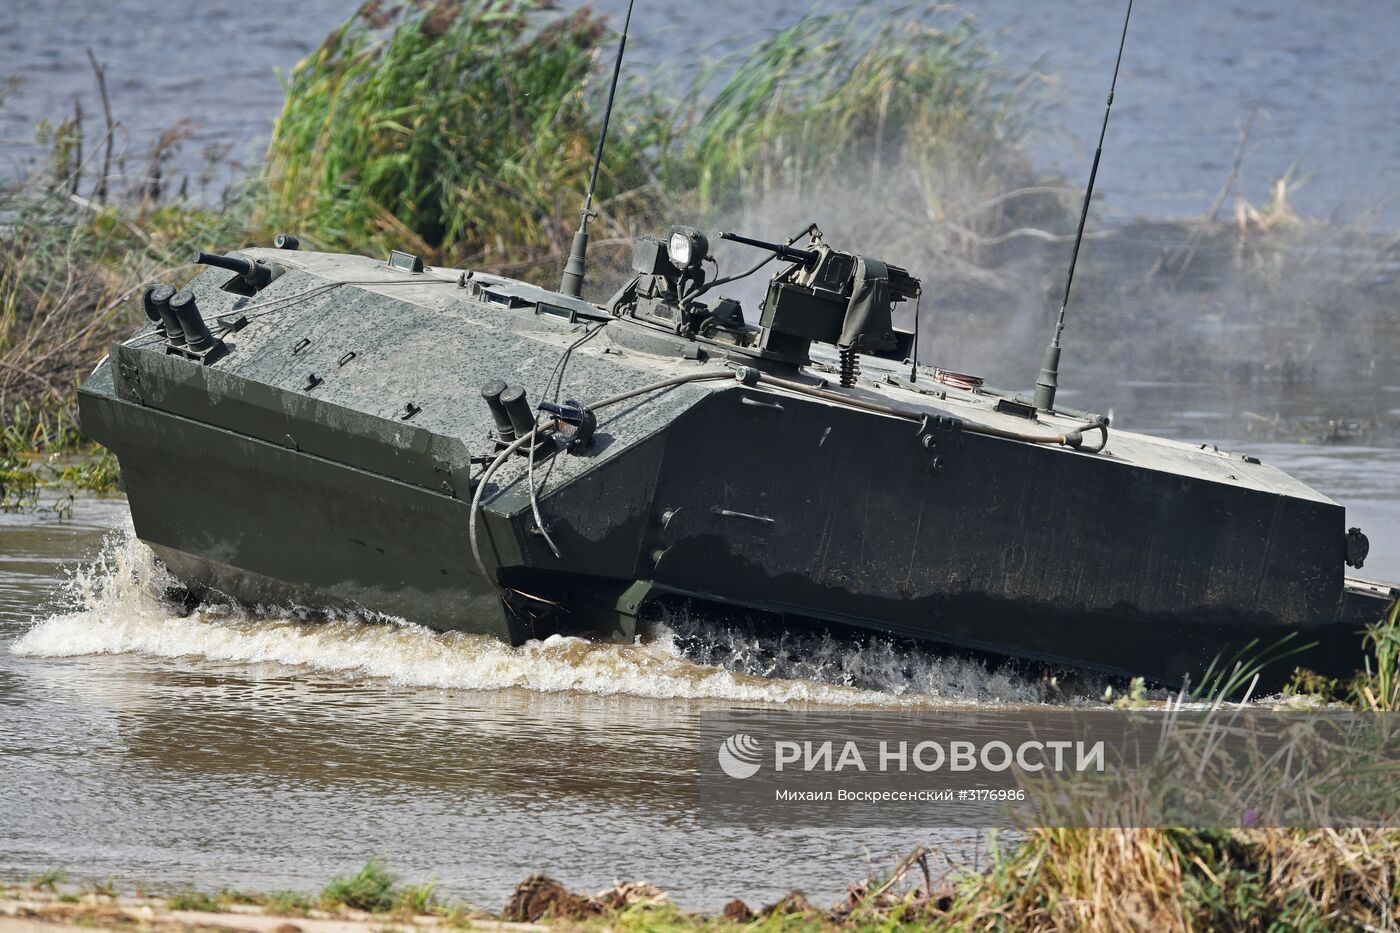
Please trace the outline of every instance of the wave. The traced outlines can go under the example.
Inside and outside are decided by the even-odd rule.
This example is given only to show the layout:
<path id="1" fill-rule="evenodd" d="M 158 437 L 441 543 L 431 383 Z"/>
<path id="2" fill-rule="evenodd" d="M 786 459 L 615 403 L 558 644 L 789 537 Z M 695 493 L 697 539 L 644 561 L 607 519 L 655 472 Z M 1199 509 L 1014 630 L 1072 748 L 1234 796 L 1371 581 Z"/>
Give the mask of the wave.
<path id="1" fill-rule="evenodd" d="M 826 634 L 758 633 L 688 616 L 657 624 L 632 643 L 598 643 L 560 635 L 514 648 L 488 636 L 436 632 L 405 621 L 326 616 L 296 608 L 249 608 L 207 602 L 187 614 L 165 596 L 176 582 L 128 527 L 110 536 L 99 559 L 72 572 L 60 611 L 35 622 L 10 648 L 14 655 L 39 657 L 135 654 L 158 658 L 199 658 L 214 662 L 263 663 L 384 680 L 407 686 L 485 691 L 517 688 L 531 691 L 824 706 L 912 707 L 1045 702 L 1045 688 L 1035 679 L 973 659 L 946 656 L 876 636 L 847 641 Z"/>

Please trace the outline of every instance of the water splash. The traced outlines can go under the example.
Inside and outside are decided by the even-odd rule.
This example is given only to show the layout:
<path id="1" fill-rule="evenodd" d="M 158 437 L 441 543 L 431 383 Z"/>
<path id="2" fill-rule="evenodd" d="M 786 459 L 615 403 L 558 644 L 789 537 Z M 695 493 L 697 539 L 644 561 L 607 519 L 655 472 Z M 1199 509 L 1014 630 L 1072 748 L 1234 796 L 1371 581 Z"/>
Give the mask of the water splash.
<path id="1" fill-rule="evenodd" d="M 326 620 L 295 609 L 253 610 L 209 603 L 184 616 L 164 595 L 175 582 L 129 528 L 113 534 L 99 559 L 72 572 L 65 602 L 58 613 L 39 620 L 10 647 L 14 655 L 40 657 L 135 654 L 159 658 L 200 658 L 215 662 L 268 663 L 431 688 L 585 693 L 642 697 L 842 706 L 911 707 L 1040 702 L 1046 698 L 1037 682 L 974 660 L 945 657 L 877 637 L 849 643 L 824 634 L 757 634 L 691 618 L 669 620 L 632 644 L 593 643 L 577 638 L 554 637 L 515 648 L 485 636 L 435 632 L 412 623 L 343 617 Z"/>
<path id="2" fill-rule="evenodd" d="M 747 628 L 710 620 L 703 615 L 671 614 L 663 630 L 673 650 L 700 665 L 715 666 L 751 676 L 812 681 L 880 694 L 887 704 L 902 698 L 907 700 L 1036 703 L 1047 701 L 1047 687 L 1009 665 L 994 667 L 981 660 L 939 653 L 914 643 L 871 634 L 838 634 L 826 629 Z"/>

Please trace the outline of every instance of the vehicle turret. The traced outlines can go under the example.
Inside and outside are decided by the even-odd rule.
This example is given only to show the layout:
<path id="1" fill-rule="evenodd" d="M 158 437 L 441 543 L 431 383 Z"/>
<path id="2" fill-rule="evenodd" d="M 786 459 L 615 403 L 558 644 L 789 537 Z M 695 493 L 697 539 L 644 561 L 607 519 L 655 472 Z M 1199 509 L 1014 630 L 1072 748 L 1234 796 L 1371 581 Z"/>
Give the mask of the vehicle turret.
<path id="1" fill-rule="evenodd" d="M 810 224 L 797 236 L 781 244 L 723 231 L 717 237 L 771 253 L 755 267 L 736 275 L 706 280 L 704 262 L 711 261 L 708 237 L 691 227 L 674 227 L 667 242 L 647 235 L 637 239 L 633 259 L 634 277 L 608 304 L 614 314 L 631 316 L 674 329 L 679 334 L 719 340 L 758 350 L 763 356 L 799 367 L 810 363 L 809 349 L 814 342 L 832 345 L 840 351 L 843 387 L 853 385 L 860 353 L 901 360 L 912 354 L 914 333 L 893 327 L 892 305 L 920 297 L 921 283 L 903 268 L 873 257 L 837 250 L 826 244 L 816 224 Z M 739 302 L 722 297 L 708 304 L 699 299 L 721 285 L 753 275 L 774 259 L 789 264 L 773 275 L 759 309 L 757 326 L 746 325 Z M 805 248 L 793 245 L 803 235 L 810 239 Z"/>

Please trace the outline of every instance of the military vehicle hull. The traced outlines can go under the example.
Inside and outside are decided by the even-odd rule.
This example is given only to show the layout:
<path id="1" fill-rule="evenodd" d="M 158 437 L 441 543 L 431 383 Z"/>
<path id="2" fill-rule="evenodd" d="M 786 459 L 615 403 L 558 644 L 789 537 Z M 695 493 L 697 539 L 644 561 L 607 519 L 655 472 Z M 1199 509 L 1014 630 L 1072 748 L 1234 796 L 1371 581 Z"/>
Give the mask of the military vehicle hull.
<path id="1" fill-rule="evenodd" d="M 859 383 L 835 387 L 817 367 L 784 366 L 744 349 L 668 332 L 520 282 L 443 270 L 406 273 L 369 258 L 253 249 L 246 254 L 285 271 L 255 295 L 237 295 L 226 272 L 211 269 L 190 286 L 205 316 L 247 325 L 222 334 L 228 351 L 212 363 L 171 352 L 149 327 L 116 346 L 79 393 L 84 429 L 119 457 L 136 533 L 194 592 L 220 592 L 241 601 L 393 616 L 438 629 L 487 633 L 516 643 L 557 631 L 630 638 L 655 608 L 680 599 L 725 613 L 770 614 L 789 626 L 836 626 L 1179 683 L 1236 654 L 1292 653 L 1265 671 L 1274 683 L 1299 664 L 1340 676 L 1356 667 L 1362 628 L 1386 612 L 1395 590 L 1345 579 L 1346 517 L 1343 507 L 1256 459 L 1108 429 L 1103 450 L 1042 442 L 1086 426 L 1082 418 L 1004 404 L 1004 395 L 939 383 L 927 369 L 912 383 L 872 359 Z M 504 452 L 477 388 L 498 378 L 527 387 L 531 399 L 632 397 L 599 409 L 591 445 L 572 452 L 553 442 L 536 457 Z"/>

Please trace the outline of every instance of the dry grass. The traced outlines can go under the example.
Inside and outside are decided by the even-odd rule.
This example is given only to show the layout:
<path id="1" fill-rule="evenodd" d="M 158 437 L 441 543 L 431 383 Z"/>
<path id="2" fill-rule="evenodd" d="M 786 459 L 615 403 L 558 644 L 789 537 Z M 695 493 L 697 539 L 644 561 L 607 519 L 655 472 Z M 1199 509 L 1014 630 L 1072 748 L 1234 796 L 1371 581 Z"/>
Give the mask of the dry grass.
<path id="1" fill-rule="evenodd" d="M 958 898 L 940 917 L 957 928 L 980 929 L 1117 931 L 1126 929 L 1205 930 L 1333 929 L 1345 927 L 1393 929 L 1400 920 L 1396 899 L 1400 894 L 1400 830 L 1311 831 L 1267 830 L 1203 833 L 1180 829 L 1075 829 L 1037 831 L 986 876 L 964 882 Z"/>
<path id="2" fill-rule="evenodd" d="M 120 189 L 105 186 L 105 202 L 75 192 L 81 169 L 69 162 L 83 147 L 80 126 L 69 126 L 56 133 L 48 166 L 24 179 L 0 180 L 0 410 L 10 413 L 25 405 L 35 416 L 72 417 L 73 388 L 102 354 L 106 343 L 141 317 L 133 297 L 143 285 L 160 276 L 181 280 L 193 273 L 186 260 L 193 245 L 231 239 L 231 231 L 241 228 L 240 213 L 229 204 L 203 209 L 186 202 L 164 203 L 154 199 L 147 183 Z"/>
<path id="3" fill-rule="evenodd" d="M 232 202 L 202 208 L 178 196 L 170 200 L 161 179 L 167 162 L 189 130 L 181 125 L 162 135 L 151 148 L 144 171 L 134 178 L 125 175 L 124 159 L 89 143 L 80 119 L 40 124 L 39 138 L 50 147 L 47 163 L 23 178 L 0 179 L 0 510 L 38 508 L 40 487 L 56 485 L 68 493 L 51 508 L 69 511 L 74 490 L 111 491 L 120 480 L 114 458 L 89 446 L 77 426 L 75 388 L 105 352 L 108 343 L 142 319 L 136 295 L 144 285 L 157 278 L 180 282 L 194 273 L 185 262 L 193 245 L 240 241 L 245 217 Z"/>

